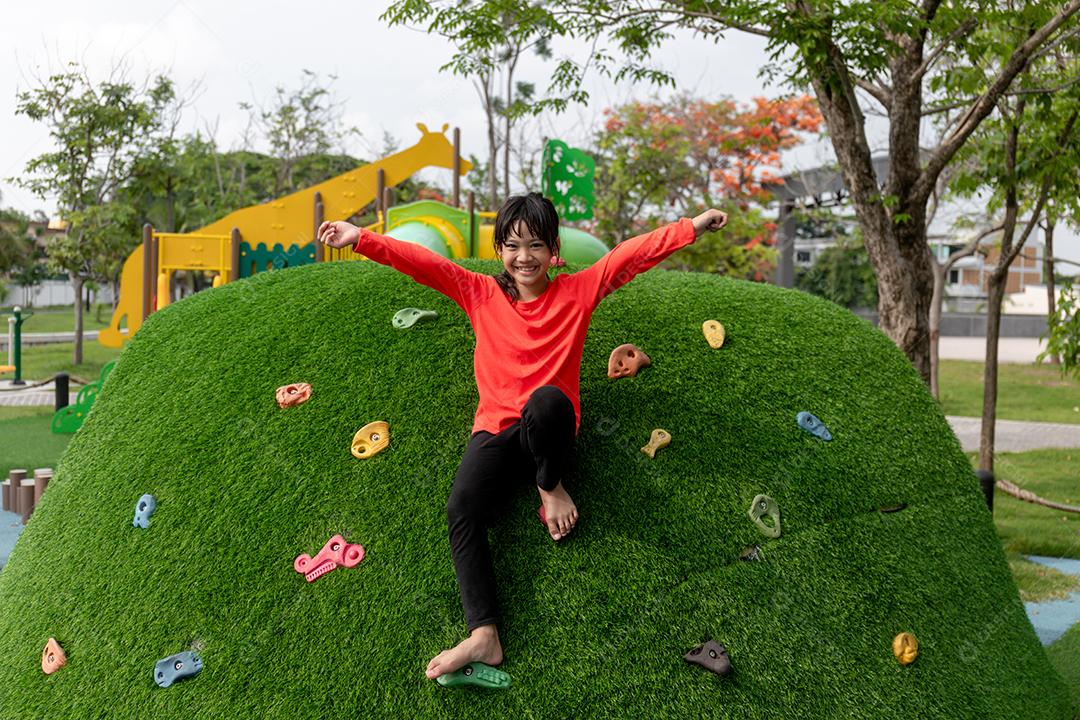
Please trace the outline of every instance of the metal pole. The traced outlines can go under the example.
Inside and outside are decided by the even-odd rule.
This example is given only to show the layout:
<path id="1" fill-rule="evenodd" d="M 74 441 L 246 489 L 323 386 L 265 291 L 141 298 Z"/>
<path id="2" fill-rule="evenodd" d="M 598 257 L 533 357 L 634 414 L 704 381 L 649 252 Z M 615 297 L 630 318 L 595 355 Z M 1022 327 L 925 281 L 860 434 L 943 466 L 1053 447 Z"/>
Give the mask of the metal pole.
<path id="1" fill-rule="evenodd" d="M 156 279 L 153 272 L 153 226 L 148 223 L 143 226 L 143 252 L 144 256 L 143 271 L 143 300 L 142 317 L 144 321 L 152 311 L 152 296 L 154 285 Z"/>
<path id="2" fill-rule="evenodd" d="M 313 234 L 315 246 L 315 262 L 318 263 L 324 262 L 324 245 L 319 241 L 318 234 L 319 228 L 324 220 L 324 208 L 321 193 L 317 191 L 314 195 L 314 229 Z"/>
<path id="3" fill-rule="evenodd" d="M 13 353 L 14 360 L 13 365 L 15 366 L 14 377 L 11 384 L 14 386 L 20 386 L 25 384 L 21 377 L 21 326 L 24 320 L 21 307 L 15 306 L 13 309 L 15 319 L 14 328 L 14 338 L 13 342 L 14 354 Z M 80 300 L 76 298 L 76 303 Z"/>
<path id="4" fill-rule="evenodd" d="M 461 163 L 461 138 L 460 129 L 455 127 L 453 131 L 453 152 L 452 171 L 453 175 L 452 182 L 452 194 L 453 206 L 460 208 L 460 185 Z"/>
<path id="5" fill-rule="evenodd" d="M 383 219 L 382 215 L 385 209 L 383 206 L 384 192 L 386 186 L 385 171 L 380 167 L 377 172 L 376 212 L 379 217 L 377 219 Z M 383 232 L 385 232 L 385 228 L 382 228 Z"/>
<path id="6" fill-rule="evenodd" d="M 470 190 L 467 195 L 468 236 L 468 240 L 470 253 L 470 257 L 478 257 L 476 245 L 477 243 L 475 223 L 475 195 L 474 191 Z"/>
<path id="7" fill-rule="evenodd" d="M 241 276 L 240 259 L 240 233 L 238 229 L 234 227 L 231 231 L 230 241 L 231 269 L 231 274 L 230 281 L 238 280 Z"/>

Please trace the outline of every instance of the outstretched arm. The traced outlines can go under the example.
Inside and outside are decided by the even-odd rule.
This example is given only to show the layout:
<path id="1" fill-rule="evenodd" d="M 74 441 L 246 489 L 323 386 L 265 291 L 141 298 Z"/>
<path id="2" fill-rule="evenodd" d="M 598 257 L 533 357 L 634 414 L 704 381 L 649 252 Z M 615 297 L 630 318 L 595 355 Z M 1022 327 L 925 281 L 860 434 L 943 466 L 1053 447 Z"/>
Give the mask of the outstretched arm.
<path id="1" fill-rule="evenodd" d="M 586 285 L 586 291 L 594 306 L 610 293 L 628 282 L 637 275 L 653 267 L 675 251 L 692 243 L 705 232 L 718 231 L 726 225 L 728 215 L 716 209 L 710 209 L 691 220 L 686 218 L 622 242 L 591 266 L 577 274 Z"/>
<path id="2" fill-rule="evenodd" d="M 405 242 L 339 221 L 322 223 L 318 232 L 319 240 L 330 247 L 339 248 L 352 245 L 354 251 L 378 263 L 390 266 L 419 282 L 447 296 L 468 312 L 482 287 L 480 275 L 467 270 L 446 258 L 418 244 Z"/>

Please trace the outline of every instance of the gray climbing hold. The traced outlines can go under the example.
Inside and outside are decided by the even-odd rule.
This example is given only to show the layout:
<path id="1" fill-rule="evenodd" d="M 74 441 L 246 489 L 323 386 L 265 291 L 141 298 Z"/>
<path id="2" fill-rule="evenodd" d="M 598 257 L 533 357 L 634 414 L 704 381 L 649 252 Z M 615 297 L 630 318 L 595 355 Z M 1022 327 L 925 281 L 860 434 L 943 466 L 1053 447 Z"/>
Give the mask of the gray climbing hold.
<path id="1" fill-rule="evenodd" d="M 722 677 L 731 673 L 731 662 L 725 647 L 713 640 L 709 640 L 684 655 L 684 659 L 689 662 L 705 668 Z"/>
<path id="2" fill-rule="evenodd" d="M 781 535 L 780 512 L 777 503 L 768 496 L 761 494 L 755 497 L 748 514 L 763 535 L 775 539 Z M 774 523 L 771 527 L 765 524 L 761 519 L 766 516 L 770 517 Z"/>
<path id="3" fill-rule="evenodd" d="M 798 426 L 807 432 L 816 436 L 825 441 L 831 441 L 832 437 L 831 433 L 821 420 L 809 412 L 803 411 L 797 414 L 796 418 Z"/>
<path id="4" fill-rule="evenodd" d="M 148 528 L 151 515 L 156 511 L 156 498 L 150 494 L 145 494 L 139 497 L 136 507 L 132 526 L 145 529 Z"/>
<path id="5" fill-rule="evenodd" d="M 159 687 L 166 688 L 178 680 L 198 674 L 202 668 L 202 660 L 197 654 L 191 651 L 185 651 L 160 660 L 155 664 L 154 675 L 155 682 Z"/>
<path id="6" fill-rule="evenodd" d="M 415 308 L 404 308 L 396 313 L 393 317 L 392 323 L 395 328 L 402 329 L 409 328 L 419 322 L 435 320 L 439 314 L 435 311 L 423 310 Z"/>

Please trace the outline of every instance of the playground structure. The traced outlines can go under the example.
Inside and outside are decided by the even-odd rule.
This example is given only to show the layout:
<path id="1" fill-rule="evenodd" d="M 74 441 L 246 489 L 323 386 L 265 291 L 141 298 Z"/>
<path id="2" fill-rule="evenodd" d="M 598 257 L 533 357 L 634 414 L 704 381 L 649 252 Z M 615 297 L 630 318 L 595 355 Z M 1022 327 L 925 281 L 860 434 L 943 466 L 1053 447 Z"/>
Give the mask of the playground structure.
<path id="1" fill-rule="evenodd" d="M 143 242 L 129 256 L 122 267 L 119 302 L 108 327 L 98 333 L 103 346 L 118 348 L 139 329 L 147 316 L 169 304 L 172 273 L 183 269 L 212 273 L 214 287 L 267 270 L 325 261 L 365 259 L 348 248 L 324 248 L 314 237 L 321 222 L 347 220 L 375 200 L 377 221 L 368 228 L 422 246 L 448 258 L 495 258 L 492 225 L 482 221 L 494 218 L 494 212 L 478 212 L 470 192 L 466 209 L 460 208 L 460 177 L 473 167 L 460 156 L 460 132 L 455 128 L 452 143 L 446 136 L 447 124 L 437 133 L 418 122 L 421 138 L 415 145 L 312 186 L 268 202 L 240 209 L 190 233 L 162 233 L 144 225 Z M 424 167 L 445 167 L 453 172 L 453 204 L 427 200 L 392 208 L 392 189 Z M 582 230 L 560 228 L 561 254 L 568 262 L 590 264 L 608 251 L 602 242 Z"/>

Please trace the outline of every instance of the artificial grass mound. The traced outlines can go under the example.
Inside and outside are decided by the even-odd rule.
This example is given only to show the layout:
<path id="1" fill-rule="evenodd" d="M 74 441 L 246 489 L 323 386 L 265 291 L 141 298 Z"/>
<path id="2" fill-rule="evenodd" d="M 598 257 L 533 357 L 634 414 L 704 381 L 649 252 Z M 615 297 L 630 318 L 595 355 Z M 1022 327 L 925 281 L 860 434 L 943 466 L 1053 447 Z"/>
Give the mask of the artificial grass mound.
<path id="1" fill-rule="evenodd" d="M 476 399 L 470 323 L 452 301 L 388 268 L 369 263 L 330 263 L 272 272 L 193 296 L 152 316 L 125 350 L 0 577 L 0 717 L 221 718 L 776 717 L 1071 718 L 1069 697 L 1028 622 L 968 462 L 936 405 L 902 354 L 880 333 L 843 309 L 803 294 L 701 274 L 655 271 L 644 274 L 601 303 L 593 318 L 583 361 L 577 474 L 566 483 L 583 517 L 570 539 L 556 546 L 536 520 L 537 495 L 523 478 L 517 502 L 491 536 L 505 623 L 499 628 L 513 685 L 509 691 L 448 690 L 422 675 L 429 657 L 463 639 L 465 628 L 446 535 L 445 500 L 469 435 Z M 314 555 L 336 532 L 366 548 L 364 561 L 308 584 L 292 567 L 300 552 Z M 204 660 L 201 675 L 160 690 L 150 676 L 156 660 L 194 647 Z M 735 672 L 722 680 L 681 658 L 706 637 L 726 644 Z M 348 451 L 355 430 L 376 419 L 390 423 L 391 447 L 362 462 Z M 636 378 L 608 380 L 605 367 L 611 349 L 634 342 L 653 360 Z M 772 541 L 760 535 L 746 513 L 759 492 L 780 504 L 783 535 Z M 273 400 L 276 387 L 300 380 L 314 387 L 306 404 L 281 411 Z M 398 331 L 389 319 L 407 305 L 439 311 L 438 321 Z M 892 657 L 891 639 L 902 630 L 917 635 L 921 656 L 906 668 Z M 41 649 L 53 635 L 68 653 L 69 665 L 48 677 L 39 668 Z M 800 409 L 817 414 L 835 437 L 825 444 L 795 426 Z M 142 493 L 154 493 L 159 503 L 148 530 L 132 528 L 135 502 Z M 706 344 L 700 324 L 711 317 L 725 324 L 728 341 L 717 351 Z M 651 460 L 639 451 L 657 426 L 670 431 L 673 441 Z M 750 543 L 763 547 L 758 563 L 737 559 Z M 467 267 L 494 273 L 495 263 L 465 261 Z M 907 508 L 887 515 L 877 509 L 901 503 Z"/>

